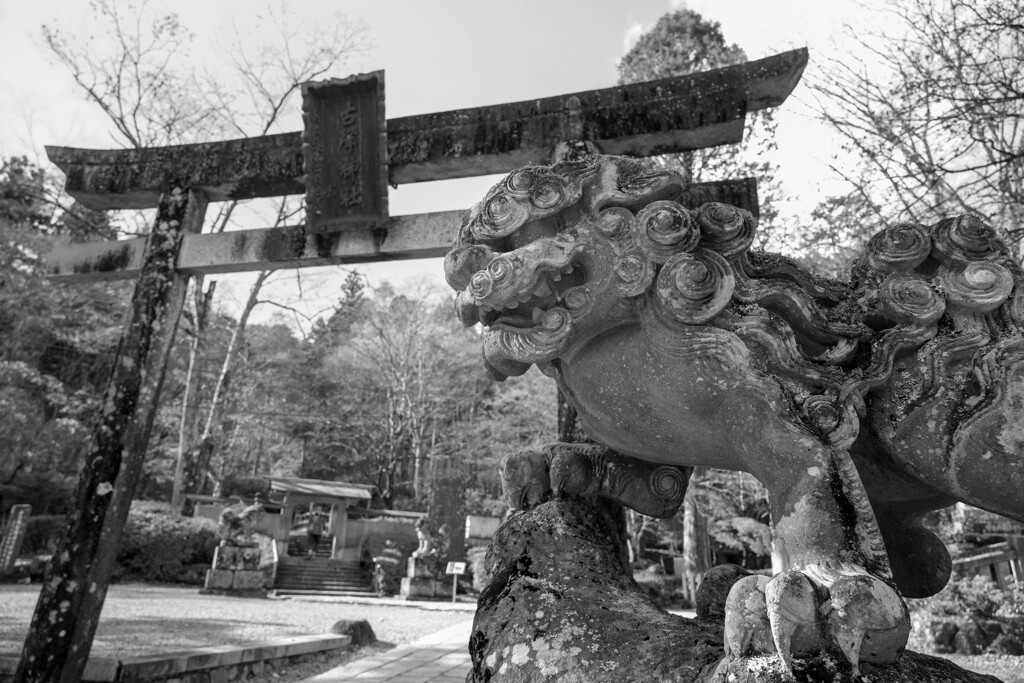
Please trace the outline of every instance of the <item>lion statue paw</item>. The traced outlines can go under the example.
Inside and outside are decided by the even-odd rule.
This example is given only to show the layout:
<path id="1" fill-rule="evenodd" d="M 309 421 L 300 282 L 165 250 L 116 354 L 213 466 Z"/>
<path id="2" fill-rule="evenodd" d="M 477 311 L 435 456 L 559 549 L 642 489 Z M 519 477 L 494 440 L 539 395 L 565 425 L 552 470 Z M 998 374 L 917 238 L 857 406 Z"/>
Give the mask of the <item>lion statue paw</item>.
<path id="1" fill-rule="evenodd" d="M 838 651 L 850 663 L 853 676 L 860 676 L 860 662 L 885 663 L 895 661 L 906 646 L 910 631 L 910 618 L 906 604 L 894 588 L 860 568 L 826 562 L 780 573 L 772 578 L 756 575 L 743 578 L 732 587 L 726 603 L 725 632 L 726 655 L 734 658 L 777 653 L 787 671 L 792 672 L 794 657 L 810 656 L 823 651 Z"/>

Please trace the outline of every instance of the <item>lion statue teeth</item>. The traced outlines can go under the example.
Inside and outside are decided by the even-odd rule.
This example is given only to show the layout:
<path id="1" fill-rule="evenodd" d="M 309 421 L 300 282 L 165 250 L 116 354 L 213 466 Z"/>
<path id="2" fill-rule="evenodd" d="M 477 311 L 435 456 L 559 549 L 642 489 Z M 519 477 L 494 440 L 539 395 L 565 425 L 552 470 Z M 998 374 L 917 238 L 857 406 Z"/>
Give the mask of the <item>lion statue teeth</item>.
<path id="1" fill-rule="evenodd" d="M 921 524 L 924 514 L 960 501 L 1024 522 L 1024 299 L 1024 274 L 990 227 L 973 215 L 946 219 L 932 226 L 900 224 L 876 233 L 856 262 L 850 283 L 818 278 L 784 257 L 751 249 L 757 226 L 750 213 L 719 203 L 685 206 L 686 185 L 674 172 L 653 173 L 629 158 L 593 156 L 578 161 L 522 168 L 510 174 L 467 214 L 445 263 L 447 280 L 457 292 L 456 312 L 466 326 L 482 324 L 485 366 L 499 380 L 525 372 L 533 363 L 555 380 L 596 445 L 561 444 L 506 456 L 502 473 L 511 506 L 526 508 L 557 494 L 609 497 L 643 513 L 666 517 L 679 509 L 692 465 L 749 471 L 767 487 L 785 571 L 772 578 L 747 576 L 733 586 L 726 608 L 726 651 L 733 658 L 776 651 L 788 669 L 793 658 L 826 650 L 841 652 L 858 672 L 859 661 L 892 662 L 905 647 L 910 627 L 904 597 L 926 597 L 946 585 L 952 564 L 943 544 Z"/>

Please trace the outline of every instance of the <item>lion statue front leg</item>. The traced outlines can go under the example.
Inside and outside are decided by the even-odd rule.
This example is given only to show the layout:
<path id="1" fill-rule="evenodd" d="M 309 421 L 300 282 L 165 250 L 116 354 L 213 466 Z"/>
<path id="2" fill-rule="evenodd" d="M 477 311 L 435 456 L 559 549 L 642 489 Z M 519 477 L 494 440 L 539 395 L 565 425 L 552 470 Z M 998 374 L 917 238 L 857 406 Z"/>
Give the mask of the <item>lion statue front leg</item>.
<path id="1" fill-rule="evenodd" d="M 792 673 L 794 657 L 812 656 L 823 651 L 840 652 L 851 665 L 853 676 L 859 676 L 860 662 L 883 663 L 895 661 L 906 646 L 910 631 L 909 610 L 895 586 L 880 532 L 864 490 L 850 457 L 845 451 L 823 449 L 820 458 L 775 469 L 775 476 L 763 475 L 770 492 L 776 535 L 788 560 L 788 568 L 773 577 L 752 576 L 741 579 L 732 587 L 726 604 L 725 639 L 726 654 L 733 659 L 776 652 L 787 670 Z"/>
<path id="2" fill-rule="evenodd" d="M 801 439 L 799 458 L 770 460 L 781 465 L 759 474 L 771 492 L 773 517 L 778 538 L 788 556 L 789 568 L 774 577 L 748 576 L 732 587 L 726 605 L 725 651 L 730 659 L 777 653 L 786 669 L 792 671 L 794 657 L 811 656 L 830 649 L 848 660 L 856 676 L 861 662 L 893 662 L 905 648 L 910 630 L 909 612 L 893 581 L 882 539 L 861 482 L 847 452 L 826 447 L 810 439 Z M 521 451 L 507 455 L 502 462 L 502 481 L 507 500 L 513 509 L 528 509 L 560 494 L 608 498 L 649 516 L 668 517 L 675 513 L 682 503 L 691 468 L 659 465 L 625 456 L 607 447 L 590 444 L 552 444 L 539 451 Z"/>
<path id="3" fill-rule="evenodd" d="M 777 536 L 788 557 L 789 568 L 773 577 L 747 575 L 731 587 L 725 608 L 725 647 L 728 660 L 776 653 L 786 669 L 792 673 L 794 657 L 813 656 L 823 651 L 834 651 L 849 661 L 854 676 L 859 675 L 860 662 L 883 663 L 896 660 L 906 645 L 910 630 L 909 610 L 894 585 L 883 541 L 863 488 L 848 454 L 806 439 L 800 444 L 805 452 L 761 476 L 770 490 Z M 561 494 L 608 498 L 649 516 L 668 517 L 680 508 L 691 468 L 658 465 L 625 456 L 603 446 L 588 444 L 552 444 L 539 451 L 522 451 L 505 456 L 501 469 L 506 498 L 513 509 L 527 509 Z"/>

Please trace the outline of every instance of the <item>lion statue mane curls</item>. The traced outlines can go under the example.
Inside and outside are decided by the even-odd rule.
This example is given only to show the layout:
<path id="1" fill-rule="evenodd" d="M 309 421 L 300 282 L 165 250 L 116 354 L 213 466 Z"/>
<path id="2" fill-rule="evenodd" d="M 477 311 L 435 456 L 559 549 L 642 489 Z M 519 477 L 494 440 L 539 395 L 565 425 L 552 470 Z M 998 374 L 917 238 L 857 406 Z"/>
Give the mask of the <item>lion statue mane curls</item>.
<path id="1" fill-rule="evenodd" d="M 767 487 L 785 571 L 773 577 L 748 577 L 733 586 L 726 608 L 726 650 L 733 658 L 774 651 L 789 668 L 793 658 L 826 650 L 840 651 L 851 664 L 893 661 L 908 641 L 909 617 L 902 596 L 923 597 L 941 590 L 950 575 L 950 559 L 942 543 L 921 524 L 925 513 L 961 501 L 1024 522 L 1024 274 L 990 227 L 974 215 L 947 218 L 931 226 L 899 224 L 875 233 L 853 268 L 850 283 L 820 278 L 782 256 L 751 249 L 758 225 L 750 213 L 721 203 L 696 203 L 680 175 L 650 171 L 633 159 L 593 155 L 578 161 L 522 168 L 510 174 L 468 212 L 444 265 L 462 323 L 483 326 L 484 364 L 497 380 L 524 373 L 533 363 L 555 380 L 596 445 L 562 444 L 507 456 L 502 469 L 511 506 L 524 509 L 555 495 L 599 495 L 650 515 L 669 516 L 680 506 L 692 465 L 749 471 Z"/>

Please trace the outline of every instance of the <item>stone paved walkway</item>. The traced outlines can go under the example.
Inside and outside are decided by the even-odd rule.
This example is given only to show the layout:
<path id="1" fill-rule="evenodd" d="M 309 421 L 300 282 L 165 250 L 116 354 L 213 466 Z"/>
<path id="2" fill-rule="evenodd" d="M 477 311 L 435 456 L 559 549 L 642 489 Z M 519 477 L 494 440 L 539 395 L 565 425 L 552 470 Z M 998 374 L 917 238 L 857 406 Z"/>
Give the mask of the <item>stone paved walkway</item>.
<path id="1" fill-rule="evenodd" d="M 359 659 L 305 680 L 301 683 L 433 683 L 463 683 L 472 666 L 468 650 L 468 642 L 473 622 L 469 620 L 413 642 L 376 655 Z M 669 610 L 674 614 L 693 619 L 696 615 L 694 610 Z"/>
<path id="2" fill-rule="evenodd" d="M 473 622 L 469 620 L 408 644 L 396 647 L 383 653 L 359 659 L 308 679 L 304 683 L 428 683 L 463 683 L 471 668 L 468 643 Z"/>

